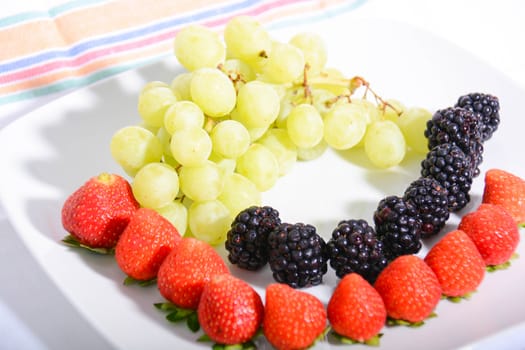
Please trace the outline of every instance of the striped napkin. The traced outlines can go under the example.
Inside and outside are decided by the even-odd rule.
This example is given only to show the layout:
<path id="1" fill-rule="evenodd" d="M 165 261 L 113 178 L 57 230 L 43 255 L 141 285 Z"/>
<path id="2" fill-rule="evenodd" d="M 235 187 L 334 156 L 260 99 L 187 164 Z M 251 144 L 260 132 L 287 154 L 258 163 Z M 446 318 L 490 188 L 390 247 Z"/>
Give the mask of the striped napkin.
<path id="1" fill-rule="evenodd" d="M 127 0 L 117 1 L 85 0 L 67 2 L 43 12 L 39 11 L 21 13 L 0 19 L 0 95 L 0 128 L 16 118 L 46 102 L 79 88 L 127 70 L 147 64 L 172 54 L 172 41 L 178 30 L 191 23 L 198 23 L 219 31 L 231 17 L 242 15 L 253 16 L 270 29 L 327 18 L 359 7 L 366 0 L 213 0 Z"/>

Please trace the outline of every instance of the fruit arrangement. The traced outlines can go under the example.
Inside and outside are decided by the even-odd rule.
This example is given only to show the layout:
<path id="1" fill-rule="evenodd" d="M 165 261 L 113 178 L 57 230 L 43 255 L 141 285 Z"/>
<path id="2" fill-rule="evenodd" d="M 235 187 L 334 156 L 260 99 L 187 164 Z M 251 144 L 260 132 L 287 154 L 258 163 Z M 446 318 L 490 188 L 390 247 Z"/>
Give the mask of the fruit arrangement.
<path id="1" fill-rule="evenodd" d="M 91 178 L 64 201 L 61 223 L 69 234 L 63 242 L 99 253 L 114 254 L 118 266 L 127 277 L 125 283 L 155 284 L 165 301 L 154 304 L 171 322 L 184 320 L 192 331 L 202 329 L 205 335 L 199 340 L 209 340 L 219 347 L 240 346 L 253 349 L 260 334 L 277 349 L 303 349 L 327 337 L 328 332 L 341 342 L 378 344 L 381 330 L 388 325 L 420 325 L 432 315 L 442 296 L 455 301 L 468 297 L 482 282 L 486 272 L 508 267 L 520 240 L 519 225 L 525 224 L 525 180 L 501 169 L 486 170 L 482 205 L 462 217 L 457 229 L 442 234 L 449 216 L 465 208 L 473 181 L 479 174 L 484 146 L 499 126 L 499 100 L 493 95 L 476 93 L 460 96 L 455 105 L 432 113 L 420 108 L 407 108 L 395 100 L 383 100 L 361 76 L 347 79 L 338 71 L 325 67 L 326 53 L 321 39 L 313 34 L 299 33 L 287 43 L 277 42 L 253 19 L 239 16 L 226 25 L 223 42 L 217 34 L 197 25 L 182 29 L 174 40 L 175 57 L 189 71 L 176 76 L 170 84 L 154 81 L 146 85 L 139 95 L 138 110 L 144 124 L 125 127 L 115 132 L 110 145 L 112 156 L 132 180 L 128 181 L 121 175 L 104 173 Z M 261 193 L 270 189 L 279 177 L 289 173 L 297 160 L 308 161 L 319 157 L 326 149 L 343 150 L 354 148 L 362 150 L 373 167 L 387 168 L 400 164 L 408 148 L 422 155 L 420 176 L 410 183 L 402 195 L 389 195 L 378 201 L 372 225 L 362 219 L 342 219 L 326 241 L 312 224 L 283 222 L 276 209 L 261 203 Z M 268 264 L 275 282 L 265 287 L 264 301 L 254 288 L 234 274 L 213 245 L 224 245 L 230 265 L 252 272 Z M 339 279 L 326 306 L 304 288 L 321 284 L 330 267 Z M 425 256 L 419 256 L 423 241 L 431 236 L 438 239 Z"/>

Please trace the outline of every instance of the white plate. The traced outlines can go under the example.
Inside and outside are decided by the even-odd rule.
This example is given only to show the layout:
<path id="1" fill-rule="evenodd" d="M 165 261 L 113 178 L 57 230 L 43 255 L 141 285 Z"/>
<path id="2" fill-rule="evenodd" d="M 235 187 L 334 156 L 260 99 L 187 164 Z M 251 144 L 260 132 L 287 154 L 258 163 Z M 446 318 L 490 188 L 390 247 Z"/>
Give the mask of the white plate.
<path id="1" fill-rule="evenodd" d="M 122 172 L 111 159 L 108 146 L 112 134 L 122 126 L 140 123 L 136 111 L 136 99 L 141 86 L 151 80 L 169 81 L 182 69 L 171 59 L 105 81 L 44 106 L 2 130 L 0 140 L 3 167 L 0 173 L 1 198 L 12 223 L 32 254 L 72 304 L 101 335 L 118 349 L 166 348 L 205 349 L 210 345 L 195 343 L 196 336 L 181 326 L 170 325 L 152 304 L 163 300 L 155 287 L 123 286 L 123 277 L 112 258 L 72 250 L 59 242 L 66 235 L 60 224 L 60 209 L 65 198 L 88 178 L 103 171 Z M 303 28 L 274 32 L 275 37 L 282 40 L 301 30 L 312 30 L 321 34 L 327 42 L 330 65 L 342 69 L 347 76 L 362 75 L 384 98 L 396 98 L 411 106 L 423 106 L 433 110 L 453 105 L 460 94 L 476 91 L 493 93 L 501 98 L 503 124 L 493 138 L 486 143 L 482 172 L 492 167 L 500 167 L 525 177 L 525 166 L 521 160 L 523 147 L 520 121 L 525 93 L 496 71 L 461 50 L 426 33 L 396 22 L 357 21 L 349 14 Z M 370 221 L 378 201 L 386 195 L 401 194 L 410 182 L 418 177 L 420 156 L 409 156 L 399 168 L 387 171 L 374 170 L 358 152 L 329 153 L 321 159 L 297 165 L 292 173 L 281 179 L 273 189 L 264 195 L 264 202 L 278 208 L 284 221 L 313 223 L 326 239 L 339 219 L 363 218 Z M 524 283 L 525 259 L 516 260 L 509 270 L 488 275 L 471 300 L 456 304 L 441 300 L 436 310 L 439 316 L 418 329 L 400 327 L 384 329 L 381 349 L 413 348 L 436 349 L 461 347 L 525 322 Z M 272 280 L 268 269 L 257 273 L 248 273 L 232 268 L 233 272 L 251 282 L 261 293 Z M 326 302 L 337 280 L 331 269 L 322 286 L 306 289 Z M 471 204 L 461 213 L 471 210 L 479 204 L 483 185 L 483 175 L 474 182 Z M 458 216 L 453 215 L 446 229 L 453 229 L 458 222 Z M 332 348 L 332 344 L 320 343 L 315 348 Z M 524 257 L 522 243 L 518 249 Z M 498 344 L 505 344 L 496 337 Z"/>

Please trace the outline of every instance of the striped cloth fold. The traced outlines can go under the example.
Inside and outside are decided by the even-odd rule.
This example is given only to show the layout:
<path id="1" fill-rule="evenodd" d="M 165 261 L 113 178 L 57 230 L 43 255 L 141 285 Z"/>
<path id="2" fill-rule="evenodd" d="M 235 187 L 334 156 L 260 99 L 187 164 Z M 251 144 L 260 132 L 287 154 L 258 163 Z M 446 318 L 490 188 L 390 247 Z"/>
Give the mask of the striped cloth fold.
<path id="1" fill-rule="evenodd" d="M 45 12 L 27 12 L 0 19 L 0 41 L 2 45 L 0 52 L 0 105 L 12 104 L 88 85 L 99 80 L 162 58 L 172 54 L 172 41 L 178 30 L 191 23 L 198 23 L 220 31 L 230 18 L 240 15 L 252 15 L 270 29 L 321 19 L 355 9 L 366 0 L 215 0 L 211 6 L 209 0 L 130 0 L 109 2 L 98 0 L 75 0 L 52 8 Z"/>

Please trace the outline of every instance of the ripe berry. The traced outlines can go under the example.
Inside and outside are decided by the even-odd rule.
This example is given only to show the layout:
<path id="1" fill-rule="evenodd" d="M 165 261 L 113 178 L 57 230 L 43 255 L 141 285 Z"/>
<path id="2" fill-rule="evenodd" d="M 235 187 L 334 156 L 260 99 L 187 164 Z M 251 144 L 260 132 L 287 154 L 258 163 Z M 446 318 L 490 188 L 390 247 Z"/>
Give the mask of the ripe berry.
<path id="1" fill-rule="evenodd" d="M 466 233 L 460 230 L 455 230 L 448 233 L 439 240 L 430 250 L 424 258 L 425 262 L 432 268 L 438 279 L 444 295 L 452 297 L 459 297 L 475 291 L 484 278 L 485 270 L 485 264 L 483 259 L 476 246 Z"/>
<path id="2" fill-rule="evenodd" d="M 386 257 L 390 261 L 401 255 L 418 253 L 421 248 L 421 230 L 422 222 L 418 215 L 416 208 L 410 203 L 397 196 L 388 196 L 380 201 L 373 217 L 378 238 L 383 242 L 384 250 Z"/>
<path id="3" fill-rule="evenodd" d="M 432 270 L 422 259 L 415 255 L 404 255 L 397 258 L 388 265 L 379 275 L 374 286 L 383 299 L 389 317 L 414 323 L 421 322 L 430 316 L 441 298 L 442 290 L 438 280 L 435 274 Z"/>
<path id="4" fill-rule="evenodd" d="M 228 258 L 231 263 L 248 270 L 256 270 L 265 265 L 268 261 L 268 234 L 277 227 L 281 222 L 278 211 L 270 207 L 266 206 L 262 207 L 253 206 L 240 212 L 235 218 L 227 235 L 227 239 L 225 243 L 225 249 L 229 252 Z"/>
<path id="5" fill-rule="evenodd" d="M 294 288 L 299 288 L 321 284 L 323 275 L 327 272 L 327 268 L 326 245 L 322 237 L 318 235 L 314 226 L 301 223 L 293 224 L 283 223 L 270 233 L 268 238 L 269 252 L 269 264 L 272 271 L 274 279 L 278 282 L 287 284 Z"/>
<path id="6" fill-rule="evenodd" d="M 374 229 L 364 220 L 344 220 L 339 223 L 332 233 L 332 236 L 327 244 L 327 253 L 330 265 L 336 271 L 336 275 L 341 278 L 350 273 L 355 272 L 365 278 L 369 283 L 373 283 L 381 270 L 387 265 L 387 260 L 383 251 L 383 242 L 379 240 Z"/>

